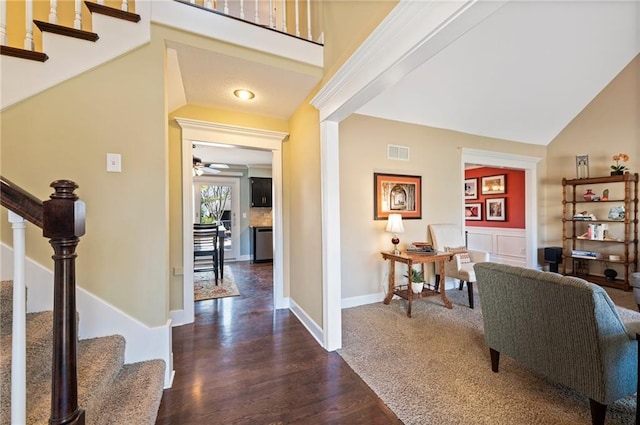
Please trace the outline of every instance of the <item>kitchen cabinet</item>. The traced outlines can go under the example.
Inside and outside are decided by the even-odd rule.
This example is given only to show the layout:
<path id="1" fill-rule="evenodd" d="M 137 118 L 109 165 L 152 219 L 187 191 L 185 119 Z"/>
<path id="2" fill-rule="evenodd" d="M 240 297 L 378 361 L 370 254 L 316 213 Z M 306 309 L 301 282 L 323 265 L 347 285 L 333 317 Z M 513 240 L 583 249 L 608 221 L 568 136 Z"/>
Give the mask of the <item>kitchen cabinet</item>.
<path id="1" fill-rule="evenodd" d="M 251 194 L 251 207 L 266 208 L 272 208 L 272 178 L 263 178 L 253 177 L 250 178 Z"/>

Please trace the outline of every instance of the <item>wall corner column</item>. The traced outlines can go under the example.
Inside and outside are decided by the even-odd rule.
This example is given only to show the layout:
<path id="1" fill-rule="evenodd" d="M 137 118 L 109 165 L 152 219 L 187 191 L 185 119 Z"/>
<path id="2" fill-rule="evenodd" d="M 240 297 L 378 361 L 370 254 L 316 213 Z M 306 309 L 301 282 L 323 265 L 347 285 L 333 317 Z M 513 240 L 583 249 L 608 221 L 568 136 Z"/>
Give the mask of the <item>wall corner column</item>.
<path id="1" fill-rule="evenodd" d="M 322 278 L 323 290 L 323 346 L 329 351 L 333 351 L 342 347 L 341 292 L 341 254 L 340 231 L 340 190 L 339 159 L 339 126 L 338 122 L 324 120 L 320 124 L 321 188 L 322 210 L 322 266 L 323 274 Z"/>

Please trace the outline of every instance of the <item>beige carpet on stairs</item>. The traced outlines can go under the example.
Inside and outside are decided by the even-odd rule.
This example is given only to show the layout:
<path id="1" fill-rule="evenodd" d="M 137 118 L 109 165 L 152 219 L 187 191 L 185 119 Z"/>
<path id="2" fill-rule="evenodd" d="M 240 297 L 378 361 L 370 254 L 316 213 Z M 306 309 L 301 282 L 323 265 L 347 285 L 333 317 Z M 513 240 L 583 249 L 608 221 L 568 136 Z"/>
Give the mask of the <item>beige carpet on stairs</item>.
<path id="1" fill-rule="evenodd" d="M 80 340 L 78 346 L 78 403 L 85 411 L 86 425 L 97 425 L 125 424 L 134 425 L 154 425 L 163 390 L 165 365 L 163 360 L 154 360 L 131 364 L 124 364 L 125 341 L 119 334 L 105 337 Z M 52 311 L 27 314 L 27 404 L 28 424 L 47 424 L 50 413 L 51 391 Z M 10 282 L 2 282 L 0 289 L 0 307 L 2 311 L 0 315 L 0 424 L 10 423 L 11 399 L 10 395 L 11 357 L 11 321 L 12 299 Z"/>
<path id="2" fill-rule="evenodd" d="M 390 305 L 378 303 L 343 310 L 343 348 L 337 351 L 406 425 L 447 424 L 500 425 L 583 425 L 591 423 L 589 403 L 587 398 L 553 383 L 529 371 L 506 356 L 500 358 L 500 373 L 491 372 L 489 349 L 484 345 L 482 320 L 479 298 L 476 292 L 476 308 L 470 310 L 465 290 L 449 289 L 446 294 L 453 303 L 453 310 L 444 308 L 440 297 L 430 297 L 413 303 L 412 319 L 406 317 L 406 301 L 394 299 Z M 634 423 L 636 405 L 635 396 L 629 396 L 609 406 L 606 425 L 628 425 Z"/>

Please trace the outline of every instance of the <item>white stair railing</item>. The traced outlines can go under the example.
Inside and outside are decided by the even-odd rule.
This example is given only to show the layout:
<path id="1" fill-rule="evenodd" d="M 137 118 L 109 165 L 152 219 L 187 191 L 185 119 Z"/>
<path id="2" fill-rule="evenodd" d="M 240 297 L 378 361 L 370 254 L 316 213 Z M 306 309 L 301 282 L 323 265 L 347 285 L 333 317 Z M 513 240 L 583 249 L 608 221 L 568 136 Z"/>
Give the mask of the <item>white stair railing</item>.
<path id="1" fill-rule="evenodd" d="M 322 39 L 321 34 L 312 26 L 312 4 L 311 0 L 293 0 L 294 7 L 293 16 L 287 16 L 287 0 L 276 1 L 272 0 L 256 0 L 244 2 L 246 0 L 226 0 L 222 1 L 206 0 L 189 0 L 189 3 L 206 9 L 213 10 L 224 14 L 271 28 L 284 33 L 288 33 L 287 23 L 287 19 L 291 19 L 295 24 L 294 35 L 303 39 L 301 26 L 306 20 L 306 39 L 310 41 L 314 41 L 314 31 L 318 32 L 316 39 Z M 301 10 L 306 6 L 306 11 Z M 300 16 L 303 12 L 306 16 Z M 301 1 L 305 4 L 301 5 Z"/>
<path id="2" fill-rule="evenodd" d="M 12 329 L 11 394 L 11 424 L 26 424 L 26 277 L 26 261 L 25 238 L 26 220 L 10 210 L 8 215 L 13 231 L 13 306 Z"/>

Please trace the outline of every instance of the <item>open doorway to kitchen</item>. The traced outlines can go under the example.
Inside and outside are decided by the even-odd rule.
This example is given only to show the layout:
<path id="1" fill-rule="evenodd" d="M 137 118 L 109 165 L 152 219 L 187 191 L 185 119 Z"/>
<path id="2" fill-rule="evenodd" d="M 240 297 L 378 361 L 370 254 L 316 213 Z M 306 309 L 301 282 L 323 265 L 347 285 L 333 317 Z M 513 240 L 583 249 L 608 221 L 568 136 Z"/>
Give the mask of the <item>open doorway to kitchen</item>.
<path id="1" fill-rule="evenodd" d="M 195 205 L 194 196 L 194 179 L 197 173 L 193 170 L 194 164 L 194 146 L 205 145 L 230 150 L 246 149 L 266 152 L 271 156 L 273 189 L 273 304 L 276 309 L 288 308 L 288 300 L 284 294 L 284 259 L 282 164 L 282 142 L 287 137 L 286 133 L 196 120 L 185 118 L 175 118 L 182 131 L 182 219 L 183 249 L 182 309 L 171 311 L 172 323 L 176 326 L 194 322 L 194 284 L 193 261 L 193 222 Z M 202 166 L 213 167 L 209 162 L 219 162 L 200 157 Z M 249 220 L 242 215 L 238 220 Z M 246 182 L 248 188 L 248 178 Z"/>

